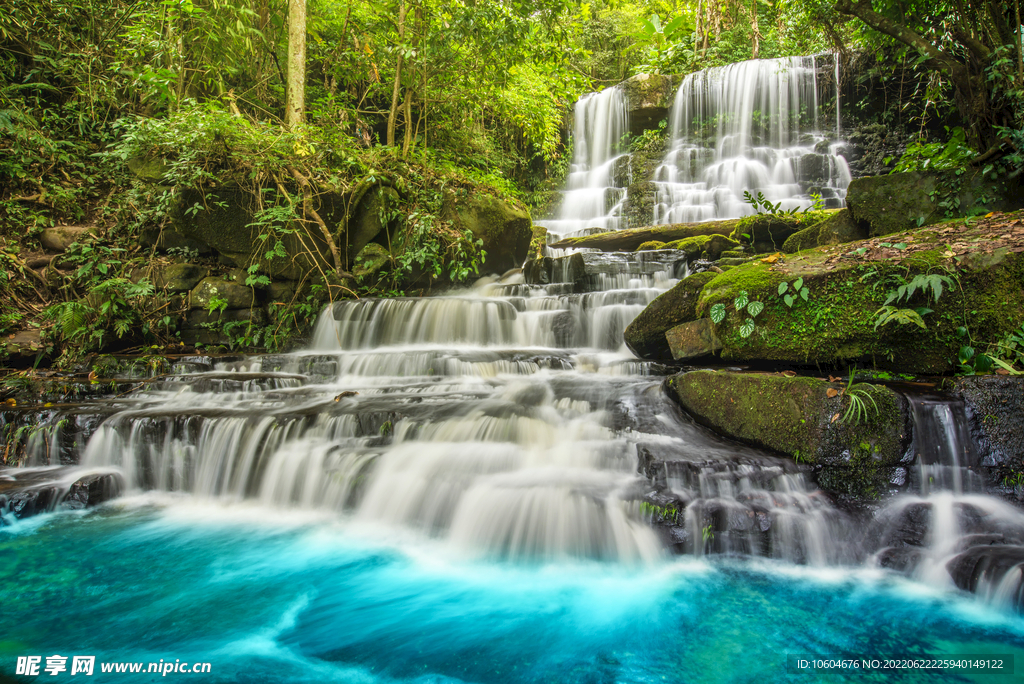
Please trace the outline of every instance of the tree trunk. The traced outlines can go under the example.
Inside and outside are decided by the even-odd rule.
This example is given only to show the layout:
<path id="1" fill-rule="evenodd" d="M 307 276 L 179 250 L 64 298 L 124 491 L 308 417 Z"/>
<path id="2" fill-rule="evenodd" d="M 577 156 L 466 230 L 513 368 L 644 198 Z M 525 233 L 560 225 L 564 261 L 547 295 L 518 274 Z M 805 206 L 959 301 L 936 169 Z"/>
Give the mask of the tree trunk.
<path id="1" fill-rule="evenodd" d="M 1015 7 L 1017 32 L 1016 43 L 1018 59 L 1018 79 L 1017 88 L 1024 87 L 1024 45 L 1022 45 L 1022 30 L 1019 0 L 1015 0 Z"/>
<path id="2" fill-rule="evenodd" d="M 405 21 L 407 13 L 407 7 L 405 2 L 400 2 L 397 22 L 399 41 L 399 49 L 393 86 L 391 105 L 388 118 L 386 144 L 392 147 L 395 143 L 395 131 L 401 92 L 401 79 L 404 60 Z"/>
<path id="3" fill-rule="evenodd" d="M 301 123 L 304 118 L 305 103 L 304 103 L 306 48 L 306 0 L 289 0 L 288 33 L 287 96 L 286 102 L 285 123 L 290 127 Z"/>
<path id="4" fill-rule="evenodd" d="M 758 59 L 759 55 L 759 47 L 761 36 L 759 29 L 758 21 L 757 4 L 756 0 L 752 0 L 751 12 L 753 39 L 752 59 Z"/>

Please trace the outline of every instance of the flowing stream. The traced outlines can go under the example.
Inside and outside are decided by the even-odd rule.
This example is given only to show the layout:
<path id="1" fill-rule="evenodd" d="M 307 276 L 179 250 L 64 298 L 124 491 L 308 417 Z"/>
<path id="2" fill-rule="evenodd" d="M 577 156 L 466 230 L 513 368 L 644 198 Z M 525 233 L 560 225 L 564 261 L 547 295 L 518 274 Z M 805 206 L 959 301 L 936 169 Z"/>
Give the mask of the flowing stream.
<path id="1" fill-rule="evenodd" d="M 896 499 L 868 525 L 835 507 L 795 463 L 717 437 L 681 414 L 662 389 L 663 367 L 634 359 L 622 345 L 623 328 L 655 297 L 687 274 L 684 254 L 666 250 L 639 254 L 578 254 L 530 281 L 517 274 L 441 297 L 338 302 L 322 313 L 309 348 L 293 354 L 187 359 L 140 391 L 102 401 L 52 409 L 29 442 L 29 469 L 0 471 L 0 483 L 58 472 L 67 486 L 81 476 L 111 474 L 124 490 L 112 503 L 16 520 L 9 510 L 0 520 L 1 679 L 21 656 L 94 655 L 98 662 L 209 662 L 203 682 L 684 682 L 789 681 L 797 654 L 877 656 L 970 654 L 1024 659 L 1024 620 L 1012 608 L 1021 568 L 980 573 L 980 598 L 957 589 L 946 566 L 986 534 L 1012 538 L 1024 529 L 1019 511 L 971 490 L 970 457 L 947 401 L 917 404 L 920 461 L 915 494 Z M 614 162 L 615 129 L 595 109 L 607 92 L 584 103 L 577 154 L 590 154 L 592 130 L 602 132 L 601 154 L 580 162 L 579 206 L 594 187 L 589 219 L 616 213 L 602 168 Z M 965 681 L 959 673 L 927 673 L 927 681 Z M 124 673 L 117 681 L 151 681 L 153 675 Z"/>

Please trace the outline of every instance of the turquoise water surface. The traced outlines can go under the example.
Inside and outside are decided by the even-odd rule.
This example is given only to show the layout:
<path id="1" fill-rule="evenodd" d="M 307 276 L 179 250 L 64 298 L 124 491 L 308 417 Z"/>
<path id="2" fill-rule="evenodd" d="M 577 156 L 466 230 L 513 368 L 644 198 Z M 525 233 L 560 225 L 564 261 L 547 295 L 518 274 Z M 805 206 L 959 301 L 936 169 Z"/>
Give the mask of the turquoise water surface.
<path id="1" fill-rule="evenodd" d="M 149 681 L 180 678 L 216 682 L 614 683 L 619 682 L 934 681 L 1020 681 L 1019 676 L 984 674 L 813 674 L 788 672 L 785 654 L 884 656 L 972 654 L 1012 654 L 1024 666 L 1024 618 L 981 605 L 975 598 L 923 586 L 876 571 L 857 569 L 814 569 L 776 563 L 672 559 L 648 568 L 596 563 L 532 566 L 462 560 L 440 543 L 313 514 L 283 513 L 255 506 L 202 504 L 193 500 L 152 497 L 126 500 L 86 513 L 58 513 L 0 528 L 0 601 L 3 629 L 0 639 L 0 676 L 19 681 L 77 681 L 81 676 L 14 677 L 18 656 L 93 655 L 101 662 L 210 662 L 210 674 L 167 674 L 96 673 L 85 681 Z"/>

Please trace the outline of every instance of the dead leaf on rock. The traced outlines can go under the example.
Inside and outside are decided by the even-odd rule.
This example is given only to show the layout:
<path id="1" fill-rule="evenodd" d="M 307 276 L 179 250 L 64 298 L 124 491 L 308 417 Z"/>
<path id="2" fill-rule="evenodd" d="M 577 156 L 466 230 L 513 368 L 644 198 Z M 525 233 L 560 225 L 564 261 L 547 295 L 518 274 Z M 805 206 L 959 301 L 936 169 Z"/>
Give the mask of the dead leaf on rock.
<path id="1" fill-rule="evenodd" d="M 772 264 L 778 261 L 782 257 L 781 253 L 776 253 L 772 254 L 767 257 L 760 259 L 764 263 Z"/>
<path id="2" fill-rule="evenodd" d="M 837 397 L 839 393 L 836 389 L 832 388 L 828 388 L 826 392 L 826 394 L 828 398 L 832 398 Z"/>
<path id="3" fill-rule="evenodd" d="M 782 375 L 786 377 L 794 377 L 798 374 L 796 372 L 791 370 L 786 370 L 788 371 L 782 371 L 781 374 Z"/>

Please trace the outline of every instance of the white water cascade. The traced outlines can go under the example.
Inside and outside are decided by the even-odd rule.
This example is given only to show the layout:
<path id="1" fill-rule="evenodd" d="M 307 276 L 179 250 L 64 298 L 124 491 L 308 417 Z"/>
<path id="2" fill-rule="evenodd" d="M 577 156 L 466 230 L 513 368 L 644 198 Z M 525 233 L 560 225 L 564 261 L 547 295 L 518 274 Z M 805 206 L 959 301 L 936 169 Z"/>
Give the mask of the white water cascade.
<path id="1" fill-rule="evenodd" d="M 678 89 L 672 110 L 672 146 L 652 179 L 658 188 L 653 221 L 662 224 L 742 217 L 755 211 L 744 199 L 744 192 L 762 193 L 770 202 L 782 204 L 782 210 L 804 209 L 813 205 L 812 192 L 820 195 L 826 207 L 842 207 L 851 176 L 846 160 L 840 153 L 841 142 L 827 138 L 831 124 L 820 115 L 818 74 L 824 59 L 820 56 L 748 61 L 704 70 L 686 76 Z M 836 64 L 836 128 L 838 132 L 838 68 Z"/>
<path id="2" fill-rule="evenodd" d="M 911 487 L 917 492 L 898 497 L 879 513 L 870 544 L 879 550 L 872 557 L 872 562 L 907 573 L 931 585 L 974 592 L 989 602 L 1007 608 L 1024 608 L 1024 511 L 984 493 L 984 482 L 978 471 L 978 458 L 971 443 L 963 403 L 931 397 L 910 397 L 914 424 L 914 468 L 911 472 Z"/>
<path id="3" fill-rule="evenodd" d="M 586 234 L 593 231 L 619 230 L 622 226 L 622 210 L 626 194 L 625 187 L 629 172 L 627 151 L 622 143 L 624 136 L 628 130 L 626 97 L 620 88 L 612 87 L 601 92 L 585 95 L 576 103 L 574 111 L 574 149 L 566 188 L 563 192 L 561 207 L 557 218 L 538 221 L 553 236 L 560 238 Z"/>

